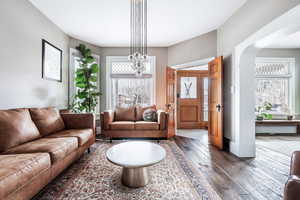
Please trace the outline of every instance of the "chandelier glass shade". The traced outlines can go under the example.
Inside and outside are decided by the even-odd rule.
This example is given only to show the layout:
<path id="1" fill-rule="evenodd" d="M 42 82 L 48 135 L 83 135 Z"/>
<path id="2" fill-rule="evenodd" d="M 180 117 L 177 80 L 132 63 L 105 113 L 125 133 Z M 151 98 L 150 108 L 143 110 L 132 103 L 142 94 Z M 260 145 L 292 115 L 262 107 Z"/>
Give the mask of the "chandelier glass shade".
<path id="1" fill-rule="evenodd" d="M 131 2 L 131 17 L 130 24 L 131 28 L 130 51 L 129 59 L 132 63 L 132 67 L 135 72 L 136 72 L 136 76 L 142 76 L 143 72 L 145 71 L 147 59 L 147 4 L 147 0 L 130 0 Z"/>

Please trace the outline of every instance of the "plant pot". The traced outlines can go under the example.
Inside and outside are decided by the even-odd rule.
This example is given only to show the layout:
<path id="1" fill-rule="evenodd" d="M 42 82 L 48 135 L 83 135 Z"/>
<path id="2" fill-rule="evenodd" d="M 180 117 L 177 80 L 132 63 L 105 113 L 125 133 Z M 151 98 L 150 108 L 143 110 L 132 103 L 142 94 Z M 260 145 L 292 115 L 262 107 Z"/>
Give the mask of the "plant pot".
<path id="1" fill-rule="evenodd" d="M 263 116 L 256 116 L 256 120 L 258 120 L 262 121 L 264 119 Z"/>
<path id="2" fill-rule="evenodd" d="M 287 118 L 289 120 L 293 120 L 294 116 L 292 115 L 288 115 Z"/>

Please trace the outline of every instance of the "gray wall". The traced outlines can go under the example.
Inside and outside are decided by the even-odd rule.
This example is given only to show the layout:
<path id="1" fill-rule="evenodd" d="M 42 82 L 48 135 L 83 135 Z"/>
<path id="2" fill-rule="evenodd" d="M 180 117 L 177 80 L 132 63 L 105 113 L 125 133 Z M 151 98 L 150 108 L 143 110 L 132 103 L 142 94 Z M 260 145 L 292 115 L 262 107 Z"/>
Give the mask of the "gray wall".
<path id="1" fill-rule="evenodd" d="M 300 0 L 276 0 L 276 2 L 273 0 L 249 0 L 227 20 L 218 30 L 218 54 L 227 56 L 227 55 L 232 53 L 233 48 L 238 44 L 257 31 L 265 25 L 269 23 L 273 20 L 286 12 L 300 3 Z"/>
<path id="2" fill-rule="evenodd" d="M 165 97 L 165 91 L 166 85 L 165 87 L 166 79 L 165 70 L 168 63 L 168 49 L 163 47 L 153 47 L 148 49 L 148 54 L 151 56 L 156 56 L 156 103 L 159 108 L 164 108 L 166 100 Z M 102 94 L 101 101 L 101 110 L 105 110 L 106 108 L 106 96 L 105 92 L 106 84 L 106 56 L 128 56 L 129 52 L 129 48 L 123 47 L 102 47 L 101 50 L 101 87 L 103 95 Z"/>
<path id="3" fill-rule="evenodd" d="M 213 31 L 208 33 L 207 33 L 186 41 L 184 41 L 169 47 L 168 50 L 168 65 L 170 66 L 187 63 L 193 61 L 214 57 L 217 55 L 217 31 Z"/>
<path id="4" fill-rule="evenodd" d="M 286 57 L 295 58 L 296 63 L 295 70 L 295 111 L 298 115 L 300 112 L 300 49 L 263 49 L 258 53 L 257 57 L 282 57 L 282 58 Z"/>
<path id="5" fill-rule="evenodd" d="M 68 60 L 68 47 L 69 37 L 65 34 L 47 18 L 42 14 L 27 0 L 1 0 L 0 11 L 0 22 L 1 26 L 0 37 L 0 92 L 0 109 L 14 108 L 19 107 L 52 106 L 57 106 L 61 108 L 67 107 L 68 101 L 68 88 L 67 84 L 68 80 L 67 72 Z M 42 79 L 42 38 L 63 50 L 63 58 L 62 83 Z"/>

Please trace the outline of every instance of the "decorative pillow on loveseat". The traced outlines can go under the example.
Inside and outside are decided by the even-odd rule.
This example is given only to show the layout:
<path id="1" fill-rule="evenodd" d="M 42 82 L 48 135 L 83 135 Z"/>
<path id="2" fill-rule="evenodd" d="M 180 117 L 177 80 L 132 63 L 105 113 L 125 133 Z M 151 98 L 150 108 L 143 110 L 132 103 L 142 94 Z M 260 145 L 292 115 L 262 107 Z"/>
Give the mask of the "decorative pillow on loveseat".
<path id="1" fill-rule="evenodd" d="M 153 122 L 157 122 L 157 113 L 156 109 L 150 108 L 148 109 L 146 109 L 143 114 L 143 119 L 144 121 Z"/>
<path id="2" fill-rule="evenodd" d="M 145 106 L 147 107 L 137 106 L 136 109 L 136 121 L 143 121 L 144 119 L 143 120 L 143 115 L 144 111 L 148 109 L 152 109 L 156 110 L 156 106 L 154 105 L 150 106 Z"/>
<path id="3" fill-rule="evenodd" d="M 117 107 L 115 111 L 114 121 L 135 121 L 135 107 L 127 107 L 129 108 L 121 107 Z"/>

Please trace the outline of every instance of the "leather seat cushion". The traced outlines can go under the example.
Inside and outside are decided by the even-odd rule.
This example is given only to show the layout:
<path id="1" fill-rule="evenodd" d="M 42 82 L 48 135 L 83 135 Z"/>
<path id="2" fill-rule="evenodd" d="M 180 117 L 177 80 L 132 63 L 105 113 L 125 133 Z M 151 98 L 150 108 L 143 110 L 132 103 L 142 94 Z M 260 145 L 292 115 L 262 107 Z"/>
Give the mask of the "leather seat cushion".
<path id="1" fill-rule="evenodd" d="M 53 138 L 70 137 L 76 137 L 80 146 L 84 145 L 85 143 L 89 141 L 89 139 L 93 137 L 93 130 L 91 129 L 69 129 L 71 130 L 67 130 L 52 134 L 46 137 L 49 138 Z"/>
<path id="2" fill-rule="evenodd" d="M 123 107 L 117 107 L 115 111 L 114 121 L 135 121 L 135 107 L 121 108 Z"/>
<path id="3" fill-rule="evenodd" d="M 158 122 L 150 122 L 142 121 L 138 121 L 136 122 L 135 123 L 135 129 L 138 130 L 159 130 L 159 126 Z"/>
<path id="4" fill-rule="evenodd" d="M 27 142 L 37 139 L 41 136 L 36 126 L 33 122 L 30 116 L 28 109 L 13 109 L 9 110 L 0 110 L 0 152 L 6 151 L 6 150 L 10 148 L 21 144 Z"/>
<path id="5" fill-rule="evenodd" d="M 64 158 L 72 152 L 76 150 L 78 147 L 78 141 L 76 137 L 66 137 L 62 138 L 43 138 L 14 147 L 3 153 L 6 154 L 12 154 L 33 153 L 49 153 L 51 158 L 51 162 L 54 163 Z"/>
<path id="6" fill-rule="evenodd" d="M 136 121 L 143 121 L 143 115 L 144 111 L 148 109 L 152 109 L 156 110 L 156 106 L 154 105 L 145 107 L 137 106 L 136 109 Z"/>
<path id="7" fill-rule="evenodd" d="M 47 108 L 31 108 L 29 109 L 32 119 L 36 125 L 39 130 L 41 134 L 41 135 L 45 136 L 65 129 L 65 125 L 62 118 L 61 117 L 59 111 L 54 107 L 49 107 Z"/>
<path id="8" fill-rule="evenodd" d="M 30 183 L 33 178 L 51 167 L 50 157 L 48 153 L 37 153 L 33 154 L 26 154 L 4 155 L 0 155 L 0 199 L 5 199 L 6 196 L 20 188 L 25 185 Z"/>
<path id="9" fill-rule="evenodd" d="M 131 121 L 116 121 L 114 123 L 113 121 L 110 125 L 110 128 L 113 130 L 134 130 L 134 125 L 135 123 Z"/>

